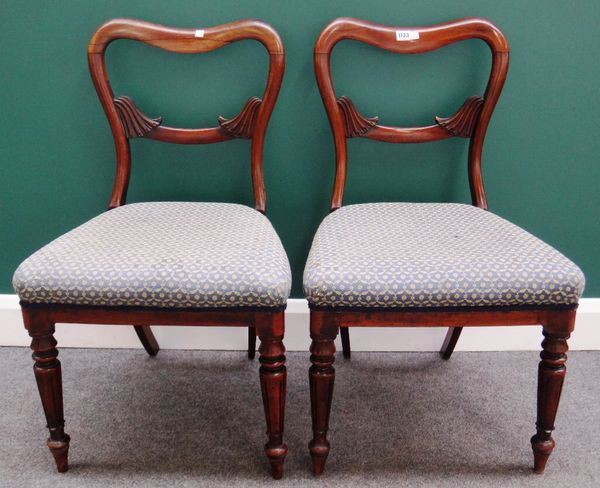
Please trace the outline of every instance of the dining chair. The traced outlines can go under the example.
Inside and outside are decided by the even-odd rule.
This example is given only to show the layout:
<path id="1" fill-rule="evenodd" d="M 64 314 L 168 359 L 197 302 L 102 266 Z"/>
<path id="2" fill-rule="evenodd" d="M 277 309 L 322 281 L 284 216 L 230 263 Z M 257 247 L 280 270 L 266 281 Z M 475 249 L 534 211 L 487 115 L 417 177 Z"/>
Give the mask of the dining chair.
<path id="1" fill-rule="evenodd" d="M 567 340 L 574 327 L 577 304 L 584 288 L 584 277 L 579 268 L 560 253 L 522 229 L 488 211 L 482 176 L 482 148 L 488 124 L 506 78 L 509 59 L 509 45 L 501 30 L 485 19 L 469 18 L 427 27 L 391 27 L 350 18 L 339 18 L 327 25 L 317 38 L 314 53 L 316 78 L 333 133 L 336 153 L 336 168 L 330 214 L 323 220 L 315 235 L 304 272 L 304 290 L 310 306 L 311 361 L 310 380 L 313 437 L 309 445 L 314 474 L 322 474 L 330 448 L 327 436 L 335 373 L 334 367 L 335 339 L 340 330 L 345 358 L 350 356 L 349 327 L 449 327 L 449 333 L 442 349 L 443 356 L 448 359 L 464 326 L 489 326 L 542 325 L 544 338 L 539 366 L 537 432 L 531 439 L 535 472 L 542 473 L 555 444 L 552 433 L 565 372 Z M 435 123 L 425 127 L 404 128 L 380 125 L 377 117 L 364 117 L 346 96 L 336 97 L 330 71 L 330 57 L 335 44 L 347 38 L 400 54 L 414 54 L 428 52 L 456 42 L 473 38 L 483 40 L 492 51 L 491 73 L 483 97 L 470 96 L 451 117 L 435 117 Z M 342 206 L 347 169 L 347 138 L 358 137 L 393 143 L 422 143 L 456 137 L 469 138 L 468 167 L 472 205 L 449 203 L 373 203 Z"/>
<path id="2" fill-rule="evenodd" d="M 284 47 L 278 34 L 269 24 L 256 20 L 242 20 L 218 26 L 198 29 L 178 29 L 131 19 L 114 19 L 104 24 L 95 32 L 88 45 L 88 58 L 91 77 L 110 126 L 116 147 L 116 175 L 108 211 L 53 241 L 24 261 L 15 272 L 13 283 L 20 300 L 25 326 L 32 339 L 34 371 L 50 433 L 48 444 L 60 473 L 68 470 L 69 437 L 64 430 L 62 380 L 54 332 L 56 323 L 113 324 L 132 324 L 144 347 L 150 355 L 156 355 L 159 349 L 150 325 L 234 326 L 248 328 L 249 357 L 254 358 L 256 334 L 260 339 L 260 379 L 269 440 L 265 447 L 274 479 L 282 476 L 287 447 L 282 441 L 286 384 L 284 336 L 284 312 L 291 285 L 291 275 L 288 260 L 277 234 L 264 214 L 266 201 L 263 174 L 263 148 L 267 126 L 278 95 L 284 71 Z M 255 39 L 267 49 L 269 57 L 268 79 L 262 99 L 252 96 L 234 118 L 218 117 L 218 127 L 187 129 L 166 126 L 161 117 L 152 118 L 145 115 L 129 96 L 113 96 L 105 64 L 105 52 L 109 44 L 118 39 L 136 40 L 173 53 L 205 53 L 244 39 Z M 140 137 L 174 144 L 210 144 L 241 138 L 251 139 L 250 166 L 255 208 L 232 203 L 190 202 L 157 202 L 125 204 L 131 166 L 130 139 Z"/>

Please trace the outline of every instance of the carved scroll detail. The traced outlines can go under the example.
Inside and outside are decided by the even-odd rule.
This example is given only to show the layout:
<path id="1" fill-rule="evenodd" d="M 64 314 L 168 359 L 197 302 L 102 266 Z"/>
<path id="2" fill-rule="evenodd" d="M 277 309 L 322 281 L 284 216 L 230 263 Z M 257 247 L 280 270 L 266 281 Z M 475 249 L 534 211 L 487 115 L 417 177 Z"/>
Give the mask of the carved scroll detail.
<path id="1" fill-rule="evenodd" d="M 114 99 L 113 101 L 116 109 L 125 131 L 126 136 L 129 138 L 142 137 L 156 127 L 162 123 L 162 117 L 159 117 L 152 119 L 143 114 L 135 104 L 131 98 L 126 96 L 122 96 Z"/>
<path id="2" fill-rule="evenodd" d="M 227 119 L 222 116 L 218 117 L 218 122 L 221 127 L 226 130 L 235 137 L 248 139 L 252 137 L 259 106 L 260 108 L 262 101 L 259 97 L 251 97 L 246 102 L 244 106 L 236 116 L 230 119 Z"/>
<path id="3" fill-rule="evenodd" d="M 471 136 L 473 132 L 483 105 L 483 98 L 474 96 L 467 99 L 455 114 L 450 117 L 444 118 L 436 116 L 435 119 L 438 125 L 439 125 L 452 135 L 459 137 L 467 138 Z"/>
<path id="4" fill-rule="evenodd" d="M 345 124 L 345 135 L 349 138 L 362 136 L 377 125 L 378 117 L 367 118 L 360 114 L 350 99 L 346 96 L 342 96 L 336 101 L 343 115 Z"/>

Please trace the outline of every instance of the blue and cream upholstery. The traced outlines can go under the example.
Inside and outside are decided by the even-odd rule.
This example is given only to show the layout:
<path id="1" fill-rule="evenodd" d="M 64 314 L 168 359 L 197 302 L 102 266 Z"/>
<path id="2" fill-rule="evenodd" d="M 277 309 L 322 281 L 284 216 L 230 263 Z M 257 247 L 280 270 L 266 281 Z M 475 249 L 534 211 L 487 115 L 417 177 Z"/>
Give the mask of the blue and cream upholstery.
<path id="1" fill-rule="evenodd" d="M 177 308 L 274 307 L 285 305 L 291 284 L 290 267 L 281 242 L 267 218 L 253 209 L 242 205 L 223 203 L 159 202 L 130 204 L 106 212 L 48 244 L 23 262 L 15 272 L 13 285 L 22 302 L 40 304 L 64 304 L 94 306 L 127 306 Z"/>
<path id="2" fill-rule="evenodd" d="M 562 254 L 524 230 L 488 211 L 464 204 L 411 203 L 373 203 L 344 206 L 328 215 L 321 224 L 315 236 L 304 272 L 304 290 L 310 304 L 319 307 L 371 307 L 375 308 L 404 307 L 422 308 L 429 307 L 563 306 L 576 304 L 582 293 L 585 281 L 581 270 Z"/>

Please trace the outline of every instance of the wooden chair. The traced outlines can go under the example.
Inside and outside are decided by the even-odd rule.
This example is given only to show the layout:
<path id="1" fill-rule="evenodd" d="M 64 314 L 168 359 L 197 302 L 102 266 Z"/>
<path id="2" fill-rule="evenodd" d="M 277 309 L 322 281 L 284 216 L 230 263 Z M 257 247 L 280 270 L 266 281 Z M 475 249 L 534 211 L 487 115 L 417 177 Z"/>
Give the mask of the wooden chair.
<path id="1" fill-rule="evenodd" d="M 318 36 L 314 52 L 316 78 L 333 133 L 336 151 L 336 170 L 330 214 L 324 219 L 315 236 L 304 273 L 304 289 L 310 305 L 311 360 L 310 385 L 314 436 L 309 446 L 315 475 L 322 473 L 330 448 L 327 435 L 334 380 L 334 340 L 340 330 L 345 358 L 350 356 L 349 327 L 449 327 L 449 333 L 442 349 L 443 358 L 449 358 L 463 326 L 542 325 L 544 337 L 539 367 L 537 432 L 532 439 L 535 471 L 541 473 L 555 444 L 551 435 L 565 373 L 567 340 L 574 327 L 577 304 L 585 283 L 580 269 L 558 252 L 518 227 L 488 212 L 481 167 L 482 146 L 488 124 L 506 78 L 509 58 L 509 45 L 499 29 L 484 19 L 469 18 L 430 27 L 391 27 L 349 18 L 333 20 Z M 401 128 L 381 125 L 376 117 L 368 118 L 360 114 L 348 97 L 336 97 L 330 73 L 330 56 L 335 44 L 344 39 L 359 41 L 397 53 L 423 53 L 472 37 L 485 41 L 492 51 L 491 72 L 484 97 L 469 97 L 452 117 L 435 117 L 435 123 L 426 127 Z M 394 143 L 421 143 L 455 137 L 470 139 L 468 168 L 473 206 L 458 204 L 380 203 L 342 206 L 347 168 L 346 138 L 359 137 Z"/>
<path id="2" fill-rule="evenodd" d="M 108 211 L 52 242 L 23 262 L 14 275 L 14 287 L 20 298 L 25 325 L 32 339 L 34 371 L 50 433 L 48 444 L 60 473 L 68 470 L 67 457 L 70 440 L 64 429 L 61 369 L 54 337 L 55 323 L 133 324 L 144 347 L 151 356 L 160 350 L 151 330 L 150 325 L 190 325 L 247 327 L 249 331 L 249 357 L 254 358 L 256 334 L 260 339 L 260 378 L 267 424 L 268 441 L 265 447 L 274 479 L 282 476 L 287 447 L 282 441 L 286 382 L 284 335 L 284 311 L 291 284 L 289 264 L 280 240 L 265 215 L 265 193 L 262 162 L 265 132 L 278 95 L 284 71 L 284 48 L 278 33 L 268 24 L 255 20 L 243 20 L 219 26 L 200 29 L 177 29 L 131 19 L 115 19 L 104 24 L 95 32 L 88 46 L 88 58 L 91 75 L 114 137 L 117 163 L 116 177 Z M 230 119 L 218 118 L 218 127 L 195 129 L 173 128 L 143 114 L 128 96 L 115 97 L 109 83 L 104 60 L 106 47 L 116 39 L 132 39 L 175 53 L 205 53 L 244 39 L 253 39 L 262 43 L 269 53 L 269 74 L 263 98 L 251 97 L 239 114 Z M 251 139 L 251 172 L 255 208 L 226 203 L 160 202 L 125 205 L 131 162 L 129 138 L 141 137 L 177 144 L 207 144 L 242 138 Z"/>

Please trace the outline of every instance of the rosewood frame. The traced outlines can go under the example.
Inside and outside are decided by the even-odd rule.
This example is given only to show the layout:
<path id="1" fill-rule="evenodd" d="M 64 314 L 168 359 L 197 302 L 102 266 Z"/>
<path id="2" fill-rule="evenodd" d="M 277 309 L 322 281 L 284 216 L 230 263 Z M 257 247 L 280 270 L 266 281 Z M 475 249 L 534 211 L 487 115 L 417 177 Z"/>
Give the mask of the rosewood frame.
<path id="1" fill-rule="evenodd" d="M 507 75 L 509 59 L 509 46 L 505 37 L 495 25 L 485 19 L 469 18 L 427 27 L 392 27 L 351 18 L 338 18 L 327 25 L 317 38 L 314 50 L 314 63 L 317 82 L 333 133 L 336 155 L 336 169 L 330 209 L 334 211 L 342 206 L 347 172 L 347 137 L 361 137 L 392 143 L 422 143 L 454 137 L 470 138 L 468 166 L 472 205 L 488 210 L 481 169 L 483 144 L 487 128 Z M 444 359 L 450 358 L 463 326 L 542 325 L 544 338 L 539 368 L 537 430 L 531 441 L 534 454 L 534 471 L 541 474 L 554 445 L 552 432 L 566 370 L 567 340 L 574 327 L 576 307 L 519 307 L 427 309 L 398 309 L 310 307 L 311 353 L 310 384 L 313 430 L 313 438 L 309 444 L 314 475 L 323 473 L 330 446 L 327 436 L 335 375 L 334 363 L 336 350 L 334 342 L 339 330 L 345 358 L 350 358 L 349 327 L 449 327 L 441 353 Z M 330 70 L 331 53 L 336 44 L 347 38 L 400 54 L 417 54 L 441 48 L 449 44 L 472 38 L 480 39 L 487 43 L 492 53 L 491 73 L 483 97 L 469 97 L 454 115 L 446 118 L 436 117 L 435 124 L 424 127 L 399 128 L 379 125 L 376 117 L 368 118 L 361 115 L 348 97 L 336 97 Z M 397 31 L 419 32 L 416 39 L 397 40 Z"/>
<path id="2" fill-rule="evenodd" d="M 114 19 L 101 26 L 94 34 L 88 46 L 88 59 L 91 76 L 110 125 L 115 143 L 117 168 L 109 209 L 125 204 L 131 165 L 129 138 L 144 137 L 179 144 L 201 144 L 225 141 L 238 137 L 251 139 L 251 171 L 255 208 L 264 214 L 266 206 L 262 161 L 265 133 L 282 81 L 285 61 L 283 44 L 278 34 L 269 24 L 256 20 L 242 20 L 219 26 L 200 29 L 177 29 L 132 19 Z M 266 419 L 268 441 L 265 446 L 273 478 L 281 478 L 287 447 L 282 439 L 286 385 L 285 348 L 283 344 L 284 328 L 284 308 L 192 309 L 160 309 L 133 307 L 98 307 L 57 304 L 37 305 L 21 302 L 25 326 L 32 338 L 34 371 L 50 433 L 48 444 L 60 473 L 68 470 L 69 437 L 64 430 L 61 369 L 54 333 L 56 323 L 121 324 L 135 324 L 135 330 L 149 355 L 155 355 L 160 349 L 150 329 L 151 325 L 232 326 L 248 328 L 249 357 L 254 358 L 256 335 L 260 338 L 260 379 Z M 263 44 L 269 53 L 269 74 L 262 100 L 253 96 L 233 119 L 218 118 L 219 127 L 204 129 L 185 129 L 162 126 L 162 118 L 152 119 L 145 116 L 128 97 L 115 98 L 109 83 L 104 59 L 107 46 L 116 39 L 132 39 L 176 53 L 201 53 L 211 51 L 240 40 L 253 39 Z"/>

